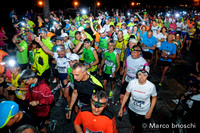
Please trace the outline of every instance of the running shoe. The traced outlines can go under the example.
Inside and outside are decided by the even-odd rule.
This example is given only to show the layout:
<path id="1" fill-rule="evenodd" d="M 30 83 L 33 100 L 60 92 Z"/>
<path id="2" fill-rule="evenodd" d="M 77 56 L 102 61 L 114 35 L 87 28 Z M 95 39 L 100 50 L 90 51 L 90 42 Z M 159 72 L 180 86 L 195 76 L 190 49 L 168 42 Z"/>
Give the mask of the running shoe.
<path id="1" fill-rule="evenodd" d="M 173 99 L 172 101 L 177 105 L 179 103 L 179 99 Z"/>
<path id="2" fill-rule="evenodd" d="M 51 124 L 49 124 L 49 127 L 51 131 L 54 131 L 57 123 L 57 120 L 51 120 Z"/>

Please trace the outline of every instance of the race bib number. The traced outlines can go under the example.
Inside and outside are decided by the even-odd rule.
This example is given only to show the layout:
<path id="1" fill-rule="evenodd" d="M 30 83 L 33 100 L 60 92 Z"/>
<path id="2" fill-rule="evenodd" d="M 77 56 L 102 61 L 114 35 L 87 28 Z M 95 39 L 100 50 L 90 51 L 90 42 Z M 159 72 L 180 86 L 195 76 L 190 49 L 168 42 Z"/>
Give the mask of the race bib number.
<path id="1" fill-rule="evenodd" d="M 143 49 L 143 51 L 148 52 L 150 50 L 148 49 Z"/>
<path id="2" fill-rule="evenodd" d="M 114 66 L 113 65 L 113 61 L 109 60 L 105 60 L 105 64 L 110 67 Z"/>
<path id="3" fill-rule="evenodd" d="M 92 131 L 87 128 L 86 129 L 86 133 L 103 133 L 103 131 Z"/>
<path id="4" fill-rule="evenodd" d="M 76 39 L 74 37 L 70 37 L 72 42 L 73 41 Z"/>
<path id="5" fill-rule="evenodd" d="M 115 50 L 119 55 L 121 53 L 121 49 L 119 48 L 115 48 Z"/>
<path id="6" fill-rule="evenodd" d="M 108 49 L 106 48 L 99 48 L 103 51 L 106 51 Z"/>
<path id="7" fill-rule="evenodd" d="M 142 107 L 142 104 L 143 106 L 145 102 L 144 101 L 140 101 L 135 99 L 132 97 L 132 101 L 133 105 L 134 105 L 140 108 Z"/>
<path id="8" fill-rule="evenodd" d="M 126 75 L 126 81 L 129 82 L 135 78 L 128 75 Z"/>
<path id="9" fill-rule="evenodd" d="M 95 46 L 99 47 L 97 46 L 99 46 L 99 42 L 95 42 Z"/>
<path id="10" fill-rule="evenodd" d="M 66 67 L 57 67 L 59 73 L 67 73 L 67 71 Z"/>

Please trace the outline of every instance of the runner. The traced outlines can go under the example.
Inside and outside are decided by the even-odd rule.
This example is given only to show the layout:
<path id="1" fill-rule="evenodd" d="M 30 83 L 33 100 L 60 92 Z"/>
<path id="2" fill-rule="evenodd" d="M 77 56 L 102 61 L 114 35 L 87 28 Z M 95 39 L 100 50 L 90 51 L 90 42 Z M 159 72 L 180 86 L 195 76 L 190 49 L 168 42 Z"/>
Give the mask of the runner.
<path id="1" fill-rule="evenodd" d="M 113 114 L 106 108 L 108 103 L 108 98 L 106 92 L 102 91 L 96 91 L 91 97 L 91 105 L 87 105 L 82 107 L 76 118 L 74 122 L 74 126 L 75 130 L 77 133 L 82 132 L 98 132 L 113 133 L 117 133 L 115 118 Z M 81 124 L 83 126 L 83 130 L 81 126 Z"/>
<path id="2" fill-rule="evenodd" d="M 101 62 L 101 65 L 99 74 L 102 75 L 102 67 L 103 69 L 103 86 L 106 91 L 107 87 L 107 81 L 110 80 L 111 80 L 111 89 L 109 93 L 109 98 L 112 98 L 113 94 L 113 91 L 115 87 L 116 75 L 120 68 L 120 63 L 119 54 L 114 50 L 115 46 L 114 42 L 110 41 L 108 44 L 108 51 L 105 52 L 103 56 L 103 58 Z"/>
<path id="3" fill-rule="evenodd" d="M 142 66 L 140 66 L 140 67 L 137 71 L 137 79 L 135 79 L 131 80 L 126 88 L 126 92 L 124 96 L 123 101 L 119 110 L 118 114 L 121 118 L 123 115 L 123 109 L 130 95 L 130 99 L 128 106 L 129 118 L 132 126 L 132 130 L 137 133 L 141 133 L 144 127 L 141 126 L 143 125 L 141 124 L 150 122 L 149 119 L 150 119 L 154 108 L 156 104 L 157 99 L 157 95 L 155 85 L 149 81 L 147 79 L 149 71 L 149 67 L 146 67 L 146 65 Z M 153 98 L 150 100 L 151 96 Z"/>

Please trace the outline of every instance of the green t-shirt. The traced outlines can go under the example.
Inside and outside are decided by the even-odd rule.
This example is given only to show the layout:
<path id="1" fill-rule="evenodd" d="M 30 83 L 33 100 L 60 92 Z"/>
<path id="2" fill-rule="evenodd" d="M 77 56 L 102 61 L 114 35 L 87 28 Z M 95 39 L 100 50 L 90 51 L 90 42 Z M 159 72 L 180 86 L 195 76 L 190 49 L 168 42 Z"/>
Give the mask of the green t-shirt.
<path id="1" fill-rule="evenodd" d="M 167 30 L 169 30 L 169 27 L 171 23 L 169 22 L 165 22 L 164 25 L 165 28 L 166 26 Z"/>
<path id="2" fill-rule="evenodd" d="M 42 38 L 42 41 L 45 46 L 50 50 L 52 50 L 53 46 L 53 45 L 50 40 L 50 37 L 49 37 L 46 39 Z"/>
<path id="3" fill-rule="evenodd" d="M 70 81 L 73 83 L 74 83 L 74 78 L 72 72 L 72 68 L 70 66 L 68 69 L 67 67 L 67 72 L 69 76 Z"/>
<path id="4" fill-rule="evenodd" d="M 79 40 L 76 40 L 76 39 L 71 42 L 76 46 L 79 42 Z"/>
<path id="5" fill-rule="evenodd" d="M 30 20 L 27 22 L 28 26 L 29 28 L 30 26 L 30 30 L 33 31 L 33 29 L 31 28 L 34 24 L 34 22 Z"/>
<path id="6" fill-rule="evenodd" d="M 26 41 L 22 40 L 19 44 L 19 46 L 24 50 L 21 52 L 17 51 L 16 56 L 18 64 L 24 64 L 28 63 L 29 59 L 28 58 L 28 43 L 27 45 Z"/>
<path id="7" fill-rule="evenodd" d="M 71 40 L 71 41 L 75 40 L 75 34 L 77 30 L 72 31 L 71 29 L 69 32 L 69 36 Z"/>
<path id="8" fill-rule="evenodd" d="M 92 47 L 91 46 L 88 50 L 85 48 L 83 48 L 83 52 L 84 62 L 88 65 L 94 62 L 95 60 L 95 56 L 94 58 L 93 52 L 94 48 Z"/>
<path id="9" fill-rule="evenodd" d="M 130 35 L 128 33 L 124 35 L 123 38 L 125 40 L 129 41 Z M 137 40 L 137 36 L 134 34 L 131 35 L 135 36 L 136 41 Z"/>
<path id="10" fill-rule="evenodd" d="M 105 63 L 104 68 L 104 72 L 107 74 L 111 74 L 115 72 L 117 67 L 117 61 L 116 57 L 117 53 L 118 52 L 114 51 L 111 53 L 108 52 L 110 51 L 106 51 L 104 54 Z"/>
<path id="11" fill-rule="evenodd" d="M 99 48 L 104 49 L 102 50 L 107 50 L 108 49 L 107 36 L 106 36 L 102 38 L 100 36 L 99 41 Z"/>
<path id="12" fill-rule="evenodd" d="M 129 27 L 133 27 L 135 25 L 133 21 L 133 23 L 131 22 L 126 26 Z"/>

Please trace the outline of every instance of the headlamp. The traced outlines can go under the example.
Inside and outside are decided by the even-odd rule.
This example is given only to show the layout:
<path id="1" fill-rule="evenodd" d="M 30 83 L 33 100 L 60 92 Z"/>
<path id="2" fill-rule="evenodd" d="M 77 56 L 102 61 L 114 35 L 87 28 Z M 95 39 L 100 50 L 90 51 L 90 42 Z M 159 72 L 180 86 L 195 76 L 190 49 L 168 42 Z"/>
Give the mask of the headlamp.
<path id="1" fill-rule="evenodd" d="M 176 18 L 180 17 L 180 15 L 181 14 L 177 13 L 175 15 Z"/>
<path id="2" fill-rule="evenodd" d="M 82 9 L 82 11 L 81 11 L 83 15 L 86 15 L 87 14 L 87 10 L 86 9 Z"/>
<path id="3" fill-rule="evenodd" d="M 106 101 L 105 103 L 98 102 L 100 101 L 95 101 L 92 99 L 93 104 L 96 108 L 100 108 L 102 105 L 106 105 Z M 98 98 L 98 100 L 99 100 L 99 99 Z"/>
<path id="4" fill-rule="evenodd" d="M 127 14 L 129 17 L 131 15 L 129 11 Z"/>

